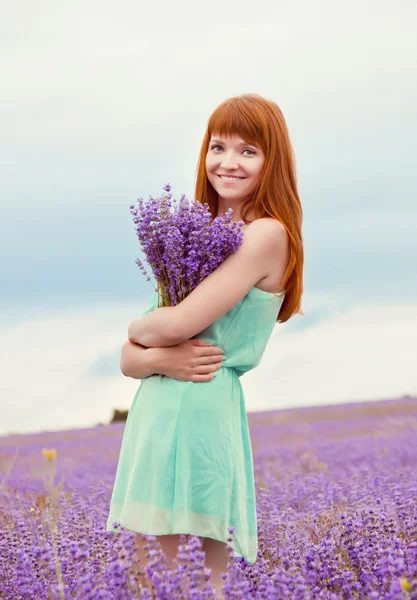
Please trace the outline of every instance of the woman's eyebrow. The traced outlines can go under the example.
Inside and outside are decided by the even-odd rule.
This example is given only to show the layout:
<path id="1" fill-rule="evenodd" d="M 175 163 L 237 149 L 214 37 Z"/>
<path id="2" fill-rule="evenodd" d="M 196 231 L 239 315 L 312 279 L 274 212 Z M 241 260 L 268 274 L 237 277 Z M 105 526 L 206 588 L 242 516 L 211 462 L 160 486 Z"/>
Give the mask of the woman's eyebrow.
<path id="1" fill-rule="evenodd" d="M 214 142 L 221 143 L 223 144 L 224 142 L 222 140 L 215 138 L 214 138 L 210 140 L 210 143 Z M 240 142 L 239 141 L 238 146 L 249 145 L 254 145 L 247 142 Z"/>

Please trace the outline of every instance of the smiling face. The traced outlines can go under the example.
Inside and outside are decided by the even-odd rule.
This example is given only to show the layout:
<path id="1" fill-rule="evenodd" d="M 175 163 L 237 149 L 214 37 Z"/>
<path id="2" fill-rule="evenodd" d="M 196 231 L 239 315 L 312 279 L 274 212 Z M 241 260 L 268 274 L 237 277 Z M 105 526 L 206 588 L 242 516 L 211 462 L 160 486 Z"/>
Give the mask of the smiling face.
<path id="1" fill-rule="evenodd" d="M 213 134 L 210 140 L 206 158 L 206 169 L 208 180 L 219 195 L 219 204 L 226 205 L 240 201 L 252 194 L 259 184 L 265 157 L 260 147 L 246 143 L 243 139 L 236 135 L 226 137 Z"/>

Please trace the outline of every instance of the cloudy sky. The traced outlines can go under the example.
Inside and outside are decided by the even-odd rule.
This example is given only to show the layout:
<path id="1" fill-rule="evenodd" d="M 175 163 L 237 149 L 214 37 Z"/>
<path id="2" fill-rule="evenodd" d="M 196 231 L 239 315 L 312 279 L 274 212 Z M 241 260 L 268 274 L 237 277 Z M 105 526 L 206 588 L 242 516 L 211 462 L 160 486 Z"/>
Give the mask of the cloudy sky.
<path id="1" fill-rule="evenodd" d="M 128 408 L 140 382 L 123 377 L 118 367 L 128 323 L 142 313 L 152 289 L 134 262 L 141 254 L 128 208 L 139 197 L 157 196 L 168 181 L 175 196 L 193 197 L 198 152 L 210 113 L 226 98 L 250 91 L 275 101 L 285 114 L 296 156 L 299 189 L 304 211 L 305 272 L 304 315 L 276 327 L 260 366 L 241 378 L 249 410 L 417 395 L 417 372 L 413 355 L 417 333 L 417 178 L 415 164 L 417 148 L 417 45 L 414 27 L 417 17 L 416 2 L 354 1 L 347 3 L 329 1 L 212 1 L 204 6 L 182 0 L 175 3 L 91 0 L 60 3 L 47 1 L 13 3 L 3 8 L 0 26 L 0 74 L 3 85 L 0 109 L 1 294 L 0 301 L 0 434 L 89 426 L 110 420 L 113 408 Z"/>

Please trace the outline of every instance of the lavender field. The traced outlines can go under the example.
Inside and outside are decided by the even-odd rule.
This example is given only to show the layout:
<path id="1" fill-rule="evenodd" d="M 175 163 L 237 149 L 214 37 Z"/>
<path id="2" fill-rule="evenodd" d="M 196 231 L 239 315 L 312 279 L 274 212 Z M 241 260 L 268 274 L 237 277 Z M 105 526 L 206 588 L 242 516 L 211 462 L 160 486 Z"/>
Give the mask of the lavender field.
<path id="1" fill-rule="evenodd" d="M 257 563 L 251 567 L 242 559 L 236 559 L 226 578 L 224 591 L 226 598 L 307 600 L 318 599 L 417 599 L 417 398 L 405 397 L 394 400 L 253 413 L 248 414 L 255 464 L 259 536 L 259 551 Z M 125 530 L 119 535 L 104 532 L 124 423 L 85 429 L 26 435 L 13 435 L 0 438 L 0 594 L 1 600 L 28 599 L 195 599 L 214 599 L 197 538 L 184 539 L 175 570 L 168 570 L 155 537 L 147 536 L 150 557 L 147 565 L 150 582 L 143 586 L 134 557 L 133 533 Z"/>

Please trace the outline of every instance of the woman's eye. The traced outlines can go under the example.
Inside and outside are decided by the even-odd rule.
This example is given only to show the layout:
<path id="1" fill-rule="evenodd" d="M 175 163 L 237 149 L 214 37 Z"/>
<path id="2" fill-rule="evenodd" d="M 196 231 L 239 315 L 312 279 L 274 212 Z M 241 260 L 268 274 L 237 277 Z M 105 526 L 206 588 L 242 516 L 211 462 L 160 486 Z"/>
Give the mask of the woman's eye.
<path id="1" fill-rule="evenodd" d="M 250 152 L 251 154 L 252 155 L 257 154 L 255 152 L 249 149 L 245 149 L 244 152 Z M 211 145 L 211 150 L 213 150 L 217 148 L 223 148 L 219 145 L 213 145 L 212 147 Z"/>

